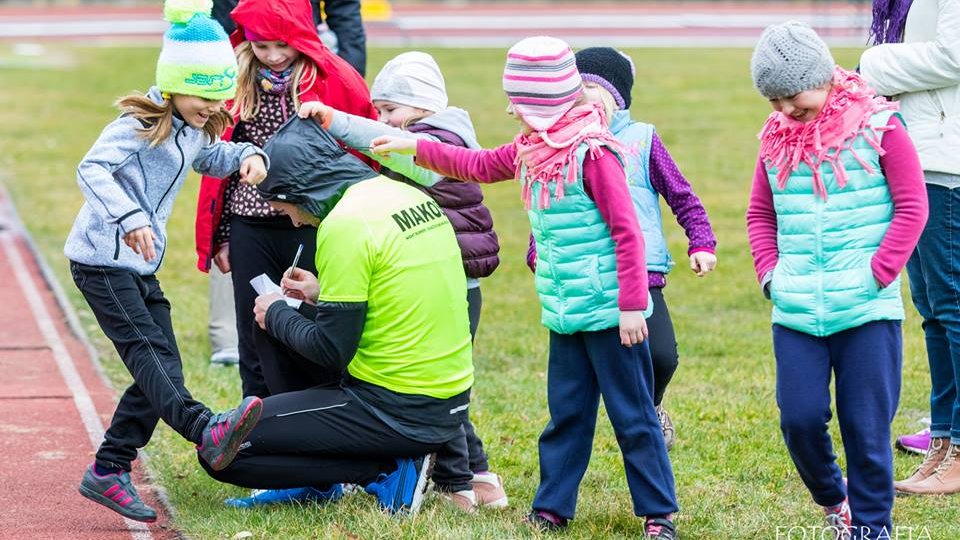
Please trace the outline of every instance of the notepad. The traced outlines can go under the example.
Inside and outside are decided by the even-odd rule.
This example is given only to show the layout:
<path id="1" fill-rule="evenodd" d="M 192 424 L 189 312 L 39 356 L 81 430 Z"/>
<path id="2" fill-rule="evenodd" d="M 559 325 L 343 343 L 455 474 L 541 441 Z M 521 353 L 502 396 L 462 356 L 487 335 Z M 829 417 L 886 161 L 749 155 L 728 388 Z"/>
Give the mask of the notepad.
<path id="1" fill-rule="evenodd" d="M 283 294 L 282 288 L 271 280 L 266 274 L 261 274 L 250 280 L 251 285 L 259 295 L 275 293 Z M 286 297 L 285 295 L 284 299 L 288 305 L 296 309 L 300 307 L 302 301 L 294 298 Z"/>

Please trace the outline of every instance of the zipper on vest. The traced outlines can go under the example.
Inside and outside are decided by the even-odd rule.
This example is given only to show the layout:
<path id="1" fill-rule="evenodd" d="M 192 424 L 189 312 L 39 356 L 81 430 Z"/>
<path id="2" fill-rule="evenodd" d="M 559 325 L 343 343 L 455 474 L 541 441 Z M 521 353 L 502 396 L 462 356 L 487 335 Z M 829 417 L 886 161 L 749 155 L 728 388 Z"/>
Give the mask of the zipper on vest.
<path id="1" fill-rule="evenodd" d="M 816 221 L 817 225 L 816 238 L 817 288 L 816 322 L 818 334 L 822 336 L 824 329 L 824 316 L 823 312 L 825 295 L 824 288 L 823 241 L 823 218 L 825 202 L 817 198 L 816 202 L 817 208 L 817 217 Z"/>

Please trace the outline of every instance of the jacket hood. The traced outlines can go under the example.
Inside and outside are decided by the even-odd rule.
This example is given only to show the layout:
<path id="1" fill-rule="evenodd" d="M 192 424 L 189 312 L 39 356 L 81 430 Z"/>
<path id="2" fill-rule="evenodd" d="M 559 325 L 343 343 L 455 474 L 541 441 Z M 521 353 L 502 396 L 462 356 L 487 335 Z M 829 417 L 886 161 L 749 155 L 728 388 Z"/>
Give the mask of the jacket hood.
<path id="1" fill-rule="evenodd" d="M 468 148 L 475 149 L 480 148 L 472 122 L 468 112 L 466 110 L 454 107 L 449 107 L 418 121 L 417 124 L 425 124 L 438 129 L 446 130 L 460 137 Z"/>
<path id="2" fill-rule="evenodd" d="M 263 148 L 272 165 L 265 180 L 256 188 L 265 200 L 291 203 L 300 207 L 323 221 L 350 186 L 380 175 L 341 147 L 336 140 L 311 119 L 304 119 L 294 116 L 279 128 Z"/>
<path id="3" fill-rule="evenodd" d="M 157 86 L 151 86 L 145 95 L 150 100 L 159 105 L 163 104 L 165 100 L 162 93 Z M 174 108 L 173 123 L 174 129 L 178 129 L 186 123 Z"/>
<path id="4" fill-rule="evenodd" d="M 241 0 L 230 14 L 237 27 L 230 37 L 234 47 L 246 40 L 244 30 L 248 29 L 266 39 L 283 41 L 311 59 L 318 70 L 318 84 L 329 78 L 336 78 L 346 95 L 364 96 L 367 100 L 369 92 L 361 76 L 345 61 L 330 51 L 321 41 L 313 22 L 312 8 L 308 0 Z M 305 96 L 303 101 L 320 100 L 320 96 Z"/>

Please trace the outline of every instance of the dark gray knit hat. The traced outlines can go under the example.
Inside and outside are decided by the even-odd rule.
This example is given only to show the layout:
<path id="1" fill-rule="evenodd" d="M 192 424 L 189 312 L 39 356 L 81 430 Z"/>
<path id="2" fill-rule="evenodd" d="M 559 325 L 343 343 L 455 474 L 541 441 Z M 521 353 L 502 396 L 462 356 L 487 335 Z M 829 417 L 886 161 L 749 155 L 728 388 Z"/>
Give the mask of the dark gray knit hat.
<path id="1" fill-rule="evenodd" d="M 764 97 L 771 98 L 788 97 L 821 86 L 832 78 L 835 62 L 826 44 L 808 24 L 794 21 L 767 26 L 754 49 L 751 61 L 751 68 L 754 85 Z"/>
<path id="2" fill-rule="evenodd" d="M 609 47 L 589 47 L 575 53 L 577 67 L 581 74 L 582 80 L 597 83 L 611 93 L 618 107 L 622 110 L 629 110 L 631 103 L 631 91 L 634 83 L 635 71 L 632 59 L 624 53 Z"/>

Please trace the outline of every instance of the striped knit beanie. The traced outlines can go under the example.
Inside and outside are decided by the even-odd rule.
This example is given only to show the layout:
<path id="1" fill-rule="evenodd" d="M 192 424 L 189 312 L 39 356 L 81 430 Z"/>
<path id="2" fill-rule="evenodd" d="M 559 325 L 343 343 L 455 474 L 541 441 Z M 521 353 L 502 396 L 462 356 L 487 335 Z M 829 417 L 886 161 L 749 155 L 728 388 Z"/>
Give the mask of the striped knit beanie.
<path id="1" fill-rule="evenodd" d="M 574 54 L 564 41 L 552 37 L 540 36 L 523 39 L 509 50 L 503 76 L 503 88 L 516 114 L 535 131 L 547 131 L 571 108 L 582 93 L 582 81 L 575 62 Z"/>
<path id="2" fill-rule="evenodd" d="M 156 68 L 156 84 L 160 91 L 167 93 L 189 95 L 212 100 L 228 100 L 235 96 L 236 86 L 237 64 L 233 48 L 224 30 L 210 15 L 213 4 L 211 0 L 167 0 L 164 5 L 164 19 L 172 23 L 164 35 L 163 45 Z"/>

